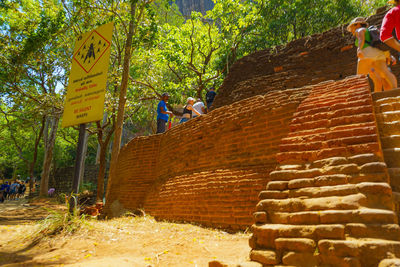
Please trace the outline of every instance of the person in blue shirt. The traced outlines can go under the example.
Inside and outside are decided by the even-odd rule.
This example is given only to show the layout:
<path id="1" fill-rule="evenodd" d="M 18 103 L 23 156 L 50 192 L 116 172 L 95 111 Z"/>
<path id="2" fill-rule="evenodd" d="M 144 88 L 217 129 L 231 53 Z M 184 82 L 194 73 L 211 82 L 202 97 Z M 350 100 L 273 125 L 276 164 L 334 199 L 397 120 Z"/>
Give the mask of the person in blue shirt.
<path id="1" fill-rule="evenodd" d="M 170 111 L 168 111 L 166 103 L 167 103 L 169 98 L 169 94 L 167 93 L 163 93 L 161 99 L 162 100 L 158 103 L 157 112 L 157 132 L 155 133 L 164 133 L 166 129 L 166 123 L 168 122 L 169 118 L 169 116 L 173 116 L 173 113 Z"/>
<path id="2" fill-rule="evenodd" d="M 213 87 L 206 93 L 206 97 L 207 109 L 211 109 L 210 108 L 213 102 L 216 95 L 216 93 L 214 87 Z"/>

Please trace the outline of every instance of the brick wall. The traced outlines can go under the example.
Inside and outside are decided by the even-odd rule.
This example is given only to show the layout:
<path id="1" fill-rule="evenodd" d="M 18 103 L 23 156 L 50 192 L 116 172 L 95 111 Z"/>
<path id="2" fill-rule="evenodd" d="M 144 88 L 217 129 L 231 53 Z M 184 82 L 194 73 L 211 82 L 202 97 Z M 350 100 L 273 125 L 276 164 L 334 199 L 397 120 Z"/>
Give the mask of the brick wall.
<path id="1" fill-rule="evenodd" d="M 308 94 L 311 88 L 305 88 L 271 92 L 267 94 L 250 98 L 215 110 L 205 115 L 175 127 L 163 134 L 134 139 L 123 148 L 118 160 L 118 173 L 111 187 L 106 209 L 118 200 L 125 209 L 144 208 L 146 212 L 160 219 L 165 219 L 194 222 L 216 227 L 235 229 L 244 229 L 252 224 L 251 214 L 255 209 L 258 194 L 265 186 L 268 180 L 268 173 L 276 167 L 275 155 L 278 151 L 280 140 L 287 135 L 289 122 L 298 105 Z"/>
<path id="2" fill-rule="evenodd" d="M 229 74 L 225 79 L 222 85 L 218 90 L 218 94 L 214 103 L 215 108 L 230 104 L 236 101 L 275 90 L 282 90 L 288 88 L 297 88 L 329 80 L 340 80 L 348 76 L 355 75 L 357 59 L 356 54 L 356 47 L 353 46 L 354 42 L 354 38 L 346 29 L 346 24 L 323 33 L 305 37 L 291 42 L 284 46 L 280 46 L 275 49 L 264 50 L 256 52 L 237 61 L 231 68 Z M 384 11 L 367 19 L 370 25 L 376 25 L 380 26 L 385 12 Z M 392 69 L 397 77 L 400 73 L 400 67 L 398 63 Z M 393 56 L 398 54 L 393 51 Z"/>

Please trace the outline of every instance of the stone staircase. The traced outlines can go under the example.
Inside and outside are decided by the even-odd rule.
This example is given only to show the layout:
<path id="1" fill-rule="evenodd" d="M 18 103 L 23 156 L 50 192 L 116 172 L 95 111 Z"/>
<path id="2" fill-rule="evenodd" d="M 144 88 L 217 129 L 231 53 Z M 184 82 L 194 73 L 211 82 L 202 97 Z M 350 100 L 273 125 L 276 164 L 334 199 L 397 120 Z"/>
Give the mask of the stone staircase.
<path id="1" fill-rule="evenodd" d="M 373 97 L 376 115 L 380 136 L 381 143 L 385 161 L 387 165 L 390 178 L 390 184 L 392 188 L 396 213 L 400 216 L 400 89 L 395 90 L 373 93 Z"/>
<path id="2" fill-rule="evenodd" d="M 276 170 L 270 173 L 270 180 L 265 190 L 259 194 L 260 201 L 254 216 L 256 223 L 252 226 L 253 234 L 250 240 L 251 251 L 250 259 L 266 266 L 364 266 L 377 266 L 381 260 L 400 255 L 400 230 L 397 217 L 394 211 L 391 186 L 379 141 L 372 99 L 367 78 L 354 76 L 338 82 L 325 82 L 313 87 L 309 97 L 302 102 L 294 115 L 290 125 L 291 133 L 281 141 L 280 152 L 276 155 L 279 164 Z M 384 153 L 395 153 L 390 150 Z"/>

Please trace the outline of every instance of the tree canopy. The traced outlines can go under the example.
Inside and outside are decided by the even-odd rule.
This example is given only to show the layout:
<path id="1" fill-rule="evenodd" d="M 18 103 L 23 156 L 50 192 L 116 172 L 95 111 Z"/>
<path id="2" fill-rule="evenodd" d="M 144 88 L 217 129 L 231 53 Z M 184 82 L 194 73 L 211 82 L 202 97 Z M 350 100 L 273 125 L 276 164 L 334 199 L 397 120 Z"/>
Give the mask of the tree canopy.
<path id="1" fill-rule="evenodd" d="M 96 153 L 99 145 L 103 147 L 106 161 L 109 157 L 109 144 L 114 132 L 123 72 L 125 50 L 130 22 L 134 25 L 131 48 L 123 131 L 122 142 L 126 143 L 134 136 L 154 133 L 156 104 L 162 92 L 170 92 L 170 105 L 178 111 L 179 104 L 183 104 L 188 96 L 202 98 L 211 86 L 218 88 L 234 62 L 242 57 L 259 50 L 274 47 L 311 34 L 318 33 L 348 22 L 356 16 L 367 16 L 373 14 L 376 8 L 386 5 L 385 0 L 254 0 L 250 1 L 234 0 L 214 0 L 214 8 L 204 14 L 193 12 L 189 18 L 184 18 L 173 1 L 163 0 L 69 0 L 65 1 L 55 0 L 1 0 L 0 5 L 0 125 L 0 142 L 3 148 L 0 154 L 0 176 L 9 177 L 18 174 L 22 176 L 41 175 L 46 154 L 53 145 L 54 152 L 50 156 L 54 167 L 70 166 L 74 162 L 77 131 L 73 128 L 57 128 L 63 109 L 63 103 L 67 88 L 70 63 L 76 38 L 82 33 L 114 20 L 114 30 L 106 96 L 104 122 L 89 124 L 89 147 L 88 162 L 95 163 Z M 55 137 L 54 143 L 49 142 L 52 129 Z M 136 9 L 131 12 L 132 4 Z"/>

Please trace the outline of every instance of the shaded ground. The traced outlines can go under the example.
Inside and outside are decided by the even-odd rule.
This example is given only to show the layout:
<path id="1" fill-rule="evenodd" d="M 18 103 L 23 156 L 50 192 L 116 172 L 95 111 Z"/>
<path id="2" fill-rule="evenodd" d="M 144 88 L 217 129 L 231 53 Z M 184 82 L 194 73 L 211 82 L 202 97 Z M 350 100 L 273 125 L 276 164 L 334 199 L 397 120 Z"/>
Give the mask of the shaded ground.
<path id="1" fill-rule="evenodd" d="M 248 244 L 249 234 L 229 234 L 219 230 L 206 229 L 188 224 L 179 224 L 163 222 L 158 222 L 147 216 L 138 218 L 126 217 L 105 221 L 89 220 L 85 222 L 82 228 L 75 233 L 43 239 L 36 244 L 32 244 L 34 233 L 40 225 L 31 222 L 45 217 L 48 213 L 43 207 L 61 210 L 62 206 L 52 205 L 48 203 L 36 203 L 31 205 L 21 202 L 9 202 L 0 205 L 0 266 L 143 266 L 208 266 L 208 262 L 216 259 L 238 263 L 247 261 L 250 249 Z"/>

